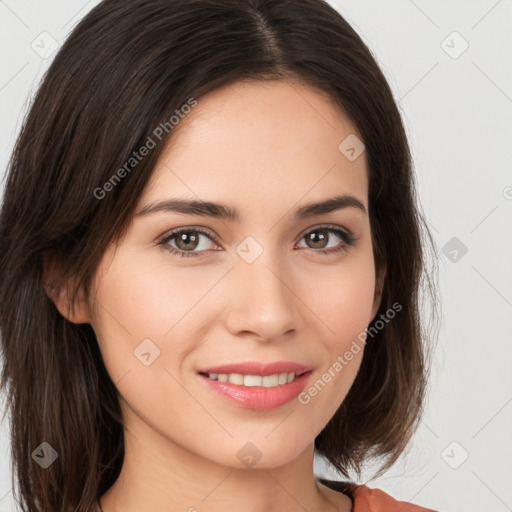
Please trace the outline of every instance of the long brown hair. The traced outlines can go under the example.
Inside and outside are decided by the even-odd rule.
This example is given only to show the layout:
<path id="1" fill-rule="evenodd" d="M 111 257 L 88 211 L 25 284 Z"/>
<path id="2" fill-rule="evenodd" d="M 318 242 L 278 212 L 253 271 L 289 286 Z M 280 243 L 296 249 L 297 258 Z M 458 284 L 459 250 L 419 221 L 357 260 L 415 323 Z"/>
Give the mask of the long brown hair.
<path id="1" fill-rule="evenodd" d="M 402 310 L 368 341 L 360 370 L 344 402 L 315 441 L 316 454 L 323 455 L 346 477 L 351 469 L 358 473 L 368 457 L 380 457 L 381 472 L 390 467 L 406 446 L 419 421 L 426 386 L 428 335 L 423 332 L 419 298 L 425 259 L 424 240 L 432 245 L 430 234 L 417 205 L 411 156 L 401 117 L 386 79 L 366 45 L 340 14 L 322 0 L 103 0 L 80 21 L 62 46 L 43 79 L 23 125 L 10 160 L 0 219 L 0 322 L 3 363 L 0 387 L 7 390 L 7 405 L 10 412 L 14 493 L 23 510 L 52 512 L 85 511 L 116 481 L 122 467 L 124 450 L 123 427 L 117 388 L 107 373 L 91 325 L 70 323 L 60 314 L 43 287 L 43 260 L 51 253 L 59 262 L 63 280 L 73 278 L 72 298 L 82 286 L 88 295 L 91 279 L 108 244 L 122 236 L 172 129 L 163 131 L 155 147 L 114 185 L 111 179 L 168 119 L 192 98 L 200 102 L 201 95 L 240 80 L 297 80 L 329 95 L 356 126 L 365 143 L 369 177 L 369 207 L 376 269 L 387 268 L 380 309 L 369 328 L 397 302 Z M 37 462 L 33 451 L 48 449 L 46 441 L 59 457 L 45 469 Z M 434 291 L 430 274 L 426 274 L 427 289 Z"/>

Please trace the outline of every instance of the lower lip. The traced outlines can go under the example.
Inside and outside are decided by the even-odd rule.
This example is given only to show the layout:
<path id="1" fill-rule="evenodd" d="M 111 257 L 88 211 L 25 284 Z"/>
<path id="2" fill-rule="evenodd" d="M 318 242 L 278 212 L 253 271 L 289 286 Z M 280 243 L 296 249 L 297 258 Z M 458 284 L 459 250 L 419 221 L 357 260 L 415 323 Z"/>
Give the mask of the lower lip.
<path id="1" fill-rule="evenodd" d="M 203 375 L 198 374 L 202 381 L 214 392 L 222 396 L 230 402 L 241 407 L 246 408 L 262 410 L 268 410 L 276 408 L 285 404 L 296 398 L 304 388 L 309 377 L 312 371 L 309 371 L 294 379 L 292 382 L 272 387 L 254 386 L 243 386 L 211 379 Z"/>

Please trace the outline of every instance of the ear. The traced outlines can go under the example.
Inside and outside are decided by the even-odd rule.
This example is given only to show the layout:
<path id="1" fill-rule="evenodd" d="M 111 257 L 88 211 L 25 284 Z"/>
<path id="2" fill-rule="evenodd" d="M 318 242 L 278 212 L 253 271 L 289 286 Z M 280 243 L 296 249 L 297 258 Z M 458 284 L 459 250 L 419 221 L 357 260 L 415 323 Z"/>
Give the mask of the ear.
<path id="1" fill-rule="evenodd" d="M 71 301 L 70 293 L 72 282 L 71 280 L 63 280 L 60 271 L 60 266 L 56 257 L 52 254 L 46 251 L 43 255 L 43 285 L 46 293 L 55 305 L 61 315 L 72 323 L 81 324 L 91 324 L 89 308 L 82 289 L 80 289 L 73 305 Z"/>
<path id="2" fill-rule="evenodd" d="M 387 271 L 386 267 L 382 266 L 378 272 L 376 278 L 376 283 L 375 288 L 374 299 L 371 316 L 372 320 L 375 317 L 380 306 L 382 297 L 385 278 Z"/>

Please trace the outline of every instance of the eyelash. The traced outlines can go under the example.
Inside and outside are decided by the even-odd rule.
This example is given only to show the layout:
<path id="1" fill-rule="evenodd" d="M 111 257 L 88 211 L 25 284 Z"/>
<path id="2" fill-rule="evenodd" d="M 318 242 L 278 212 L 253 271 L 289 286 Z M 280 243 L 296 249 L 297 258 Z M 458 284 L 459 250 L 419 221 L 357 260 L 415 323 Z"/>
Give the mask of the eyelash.
<path id="1" fill-rule="evenodd" d="M 169 246 L 167 243 L 183 232 L 189 232 L 202 234 L 210 238 L 213 242 L 217 242 L 216 237 L 211 233 L 199 228 L 180 228 L 172 232 L 159 241 L 157 244 L 172 255 L 179 257 L 202 257 L 205 251 L 193 252 L 182 251 Z M 310 249 L 315 252 L 319 252 L 326 255 L 348 251 L 350 247 L 354 245 L 355 239 L 354 235 L 349 232 L 340 229 L 336 226 L 330 225 L 316 227 L 305 233 L 301 238 L 301 240 L 308 235 L 316 231 L 326 231 L 329 233 L 334 233 L 345 242 L 333 249 L 332 248 L 327 250 L 323 249 Z"/>

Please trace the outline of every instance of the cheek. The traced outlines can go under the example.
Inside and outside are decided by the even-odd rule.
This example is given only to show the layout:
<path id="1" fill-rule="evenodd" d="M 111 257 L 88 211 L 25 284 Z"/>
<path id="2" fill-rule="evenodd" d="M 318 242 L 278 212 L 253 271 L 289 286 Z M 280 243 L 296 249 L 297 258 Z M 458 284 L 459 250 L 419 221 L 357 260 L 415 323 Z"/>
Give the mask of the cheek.
<path id="1" fill-rule="evenodd" d="M 305 390 L 302 404 L 310 403 L 325 412 L 324 419 L 328 420 L 335 412 L 346 395 L 355 379 L 361 363 L 364 351 L 364 333 L 371 319 L 375 287 L 375 275 L 372 257 L 368 257 L 366 253 L 360 253 L 359 257 L 344 261 L 336 272 L 331 271 L 323 276 L 317 276 L 315 291 L 310 290 L 308 303 L 318 319 L 318 325 L 323 333 L 322 341 L 325 357 L 310 387 Z M 317 287 L 323 284 L 322 291 Z"/>
<path id="2" fill-rule="evenodd" d="M 189 269 L 174 268 L 160 257 L 157 261 L 152 261 L 146 254 L 128 249 L 117 251 L 115 260 L 109 264 L 109 258 L 105 258 L 106 263 L 100 269 L 94 295 L 97 300 L 93 301 L 93 327 L 98 340 L 105 364 L 114 383 L 129 371 L 140 369 L 141 363 L 135 358 L 138 347 L 149 339 L 155 346 L 147 345 L 158 357 L 153 365 L 172 366 L 172 361 L 179 361 L 182 353 L 187 350 L 186 342 L 181 349 L 181 343 L 172 342 L 172 350 L 168 350 L 170 341 L 180 334 L 197 329 L 197 311 L 205 312 L 204 308 L 208 301 L 201 300 L 212 286 L 221 278 L 222 272 L 212 272 L 198 276 Z"/>
<path id="3" fill-rule="evenodd" d="M 159 347 L 162 333 L 170 329 L 171 325 L 159 320 L 165 309 L 173 308 L 163 298 L 157 281 L 152 274 L 146 270 L 145 266 L 125 252 L 117 251 L 115 260 L 109 265 L 109 259 L 105 258 L 106 263 L 99 270 L 94 295 L 92 323 L 105 364 L 114 383 L 129 371 L 141 364 L 134 358 L 134 350 L 146 339 L 154 340 Z"/>
<path id="4" fill-rule="evenodd" d="M 125 336 L 129 333 L 133 340 L 154 336 L 158 339 L 168 332 L 189 307 L 189 303 L 201 292 L 190 285 L 190 280 L 181 282 L 179 271 L 171 275 L 165 263 L 155 263 L 142 254 L 127 249 L 122 252 L 118 251 L 114 264 L 109 266 L 99 282 L 96 294 L 98 302 L 95 308 L 95 323 L 100 330 L 111 329 L 122 330 Z"/>
<path id="5" fill-rule="evenodd" d="M 335 270 L 331 269 L 322 276 L 317 276 L 315 288 L 308 291 L 308 304 L 325 327 L 321 330 L 326 333 L 325 338 L 331 352 L 345 351 L 352 341 L 365 330 L 370 322 L 374 303 L 375 283 L 375 275 L 373 263 L 373 259 L 365 253 L 344 262 Z"/>

